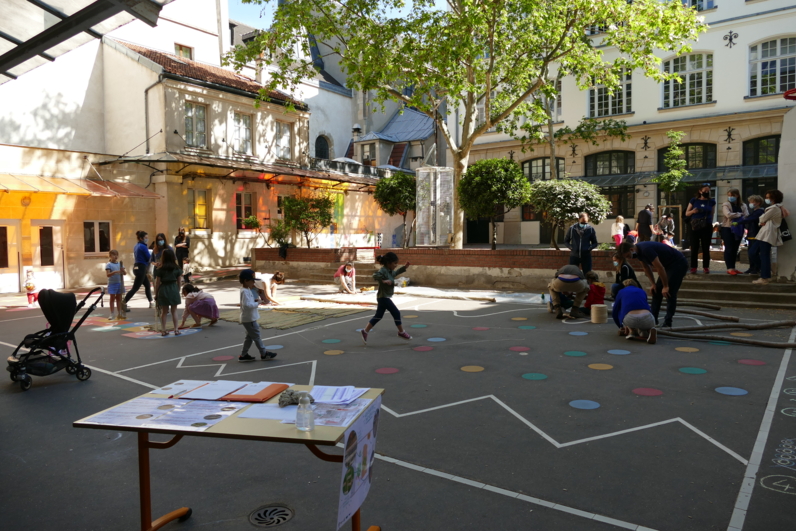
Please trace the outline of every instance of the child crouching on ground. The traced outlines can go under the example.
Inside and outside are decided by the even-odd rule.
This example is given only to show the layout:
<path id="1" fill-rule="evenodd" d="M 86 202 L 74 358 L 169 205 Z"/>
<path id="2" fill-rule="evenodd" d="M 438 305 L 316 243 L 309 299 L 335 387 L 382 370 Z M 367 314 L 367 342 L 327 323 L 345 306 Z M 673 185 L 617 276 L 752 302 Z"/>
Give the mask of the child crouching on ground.
<path id="1" fill-rule="evenodd" d="M 185 307 L 180 328 L 184 327 L 186 321 L 188 316 L 192 316 L 195 322 L 194 327 L 200 327 L 202 318 L 210 319 L 210 326 L 215 325 L 219 317 L 219 311 L 216 303 L 212 295 L 204 292 L 197 287 L 191 284 L 185 284 L 182 288 L 182 294 L 184 298 Z"/>
<path id="2" fill-rule="evenodd" d="M 259 316 L 258 308 L 260 299 L 255 284 L 255 272 L 250 269 L 242 270 L 239 276 L 239 280 L 242 286 L 240 290 L 240 323 L 244 326 L 246 333 L 243 345 L 242 353 L 239 357 L 239 361 L 244 362 L 256 360 L 248 352 L 253 342 L 260 353 L 261 359 L 266 360 L 275 358 L 277 354 L 266 350 L 260 335 L 260 327 L 258 322 Z"/>
<path id="3" fill-rule="evenodd" d="M 106 264 L 105 269 L 108 282 L 107 292 L 109 296 L 110 311 L 109 320 L 122 319 L 122 297 L 123 293 L 122 284 L 122 275 L 126 274 L 125 270 L 118 261 L 119 255 L 117 250 L 111 250 L 109 253 L 109 262 Z"/>
<path id="4" fill-rule="evenodd" d="M 391 299 L 394 293 L 395 278 L 407 270 L 410 265 L 408 261 L 404 266 L 396 269 L 398 262 L 398 257 L 394 252 L 389 252 L 384 255 L 377 257 L 377 262 L 383 266 L 380 270 L 374 273 L 373 277 L 379 284 L 377 295 L 377 310 L 375 315 L 361 332 L 363 343 L 367 346 L 368 335 L 371 330 L 382 318 L 386 310 L 389 311 L 393 318 L 398 330 L 398 336 L 406 340 L 412 339 L 410 335 L 404 331 L 401 320 L 400 312 Z"/>
<path id="5" fill-rule="evenodd" d="M 589 271 L 585 275 L 587 281 L 589 285 L 589 292 L 585 300 L 584 307 L 586 310 L 590 311 L 592 305 L 599 304 L 604 304 L 604 299 L 606 288 L 604 283 L 599 282 L 599 277 L 597 273 L 593 271 Z"/>

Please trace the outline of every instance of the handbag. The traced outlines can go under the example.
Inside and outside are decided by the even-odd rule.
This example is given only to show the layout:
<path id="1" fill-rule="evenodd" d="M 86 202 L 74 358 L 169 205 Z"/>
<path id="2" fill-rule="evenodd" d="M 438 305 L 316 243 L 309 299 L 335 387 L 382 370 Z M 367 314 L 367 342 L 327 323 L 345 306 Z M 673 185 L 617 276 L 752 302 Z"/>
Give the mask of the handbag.
<path id="1" fill-rule="evenodd" d="M 692 230 L 697 231 L 705 228 L 709 226 L 708 219 L 703 217 L 701 218 L 695 218 L 692 216 L 690 221 Z"/>
<path id="2" fill-rule="evenodd" d="M 786 222 L 784 218 L 783 218 L 779 227 L 780 234 L 782 239 L 783 243 L 792 240 L 792 235 Z"/>

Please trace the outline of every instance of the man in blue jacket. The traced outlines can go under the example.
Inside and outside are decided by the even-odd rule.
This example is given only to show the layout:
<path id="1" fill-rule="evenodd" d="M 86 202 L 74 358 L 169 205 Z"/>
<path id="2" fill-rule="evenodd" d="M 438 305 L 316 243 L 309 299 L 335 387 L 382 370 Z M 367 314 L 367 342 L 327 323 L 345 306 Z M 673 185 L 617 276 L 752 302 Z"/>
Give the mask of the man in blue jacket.
<path id="1" fill-rule="evenodd" d="M 579 214 L 579 222 L 571 225 L 566 234 L 564 243 L 571 251 L 569 261 L 569 265 L 580 265 L 584 274 L 592 270 L 592 263 L 591 250 L 597 247 L 598 243 L 595 229 L 588 222 L 590 217 L 584 212 Z"/>

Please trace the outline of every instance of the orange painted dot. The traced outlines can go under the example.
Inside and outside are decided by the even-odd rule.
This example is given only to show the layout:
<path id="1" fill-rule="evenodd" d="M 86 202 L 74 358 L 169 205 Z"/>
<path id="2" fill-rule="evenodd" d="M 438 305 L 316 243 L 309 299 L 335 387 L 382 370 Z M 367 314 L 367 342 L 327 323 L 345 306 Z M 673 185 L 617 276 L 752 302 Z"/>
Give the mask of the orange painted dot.
<path id="1" fill-rule="evenodd" d="M 408 319 L 413 319 L 419 317 L 416 315 L 404 315 L 403 318 Z"/>
<path id="2" fill-rule="evenodd" d="M 678 347 L 674 350 L 681 352 L 689 352 L 687 353 L 699 352 L 699 348 L 689 347 Z"/>
<path id="3" fill-rule="evenodd" d="M 461 370 L 465 372 L 475 373 L 476 372 L 481 372 L 485 370 L 484 367 L 478 366 L 463 366 L 465 367 L 461 367 Z"/>
<path id="4" fill-rule="evenodd" d="M 344 351 L 340 350 L 328 350 L 323 352 L 325 353 L 323 354 L 330 355 L 339 355 L 344 353 Z"/>
<path id="5" fill-rule="evenodd" d="M 513 317 L 515 318 L 511 318 L 511 320 L 516 321 L 525 321 L 529 319 L 525 317 Z"/>
<path id="6" fill-rule="evenodd" d="M 739 332 L 732 332 L 730 335 L 737 337 L 753 337 L 753 334 L 749 333 Z"/>
<path id="7" fill-rule="evenodd" d="M 598 363 L 594 363 L 596 364 L 591 364 L 587 366 L 590 368 L 596 370 L 610 370 L 614 368 L 612 365 L 608 364 Z"/>

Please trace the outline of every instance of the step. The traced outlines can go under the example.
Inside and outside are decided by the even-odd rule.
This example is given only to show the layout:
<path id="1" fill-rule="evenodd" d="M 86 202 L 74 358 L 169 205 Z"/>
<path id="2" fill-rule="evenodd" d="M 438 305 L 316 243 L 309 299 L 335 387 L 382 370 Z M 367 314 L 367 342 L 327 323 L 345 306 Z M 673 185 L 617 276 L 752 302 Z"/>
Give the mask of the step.
<path id="1" fill-rule="evenodd" d="M 732 292 L 744 292 L 752 291 L 762 293 L 784 293 L 796 294 L 796 284 L 792 283 L 772 283 L 764 285 L 751 284 L 751 282 L 742 282 L 722 281 L 704 282 L 701 280 L 692 280 L 688 277 L 682 283 L 681 290 L 685 289 L 694 290 L 702 290 L 705 294 L 709 295 L 715 291 Z M 754 279 L 758 278 L 755 275 Z"/>
<path id="2" fill-rule="evenodd" d="M 740 302 L 789 304 L 791 309 L 796 308 L 796 293 L 761 292 L 759 291 L 723 291 L 713 290 L 707 291 L 703 289 L 685 289 L 681 288 L 678 293 L 678 297 L 699 301 L 702 297 L 708 297 L 713 300 L 722 301 L 726 304 L 731 301 Z"/>
<path id="3" fill-rule="evenodd" d="M 680 303 L 692 302 L 697 303 L 713 304 L 725 308 L 741 308 L 760 309 L 783 310 L 792 312 L 794 306 L 794 302 L 780 303 L 753 301 L 732 301 L 704 299 L 694 299 L 682 298 L 678 296 L 678 308 Z M 715 311 L 702 308 L 682 306 L 683 309 L 691 309 L 710 313 Z M 694 317 L 700 318 L 698 315 Z"/>

